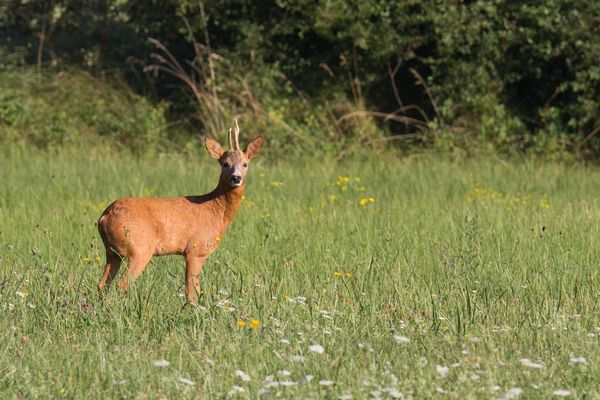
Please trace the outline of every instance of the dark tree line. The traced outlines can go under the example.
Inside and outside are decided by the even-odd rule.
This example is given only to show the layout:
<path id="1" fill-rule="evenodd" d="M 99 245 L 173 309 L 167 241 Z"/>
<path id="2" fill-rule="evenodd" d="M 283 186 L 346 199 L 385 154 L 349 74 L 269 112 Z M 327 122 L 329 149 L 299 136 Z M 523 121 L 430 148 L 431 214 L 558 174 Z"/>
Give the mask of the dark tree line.
<path id="1" fill-rule="evenodd" d="M 162 73 L 152 81 L 143 69 L 154 62 L 149 55 L 157 49 L 148 42 L 149 37 L 157 39 L 181 62 L 199 57 L 193 46 L 198 43 L 234 65 L 269 108 L 293 115 L 293 96 L 305 96 L 314 104 L 328 104 L 338 120 L 351 109 L 338 109 L 335 102 L 346 98 L 355 110 L 370 111 L 391 134 L 415 132 L 420 125 L 455 133 L 469 132 L 498 143 L 514 143 L 538 135 L 565 135 L 580 143 L 594 137 L 600 125 L 600 2 L 581 0 L 517 1 L 349 0 L 312 1 L 308 0 L 215 0 L 199 1 L 177 0 L 5 0 L 0 3 L 0 61 L 4 66 L 29 64 L 44 69 L 76 64 L 97 74 L 119 71 L 141 92 L 154 87 L 156 96 L 172 99 L 182 112 L 188 105 L 185 93 L 175 89 L 183 83 Z M 221 78 L 226 80 L 228 72 L 222 71 Z"/>

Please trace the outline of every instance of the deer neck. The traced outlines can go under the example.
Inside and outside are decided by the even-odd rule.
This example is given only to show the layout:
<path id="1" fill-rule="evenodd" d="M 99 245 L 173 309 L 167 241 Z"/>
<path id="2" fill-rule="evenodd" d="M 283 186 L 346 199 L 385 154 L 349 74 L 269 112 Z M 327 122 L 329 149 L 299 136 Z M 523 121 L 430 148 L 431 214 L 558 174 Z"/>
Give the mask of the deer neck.
<path id="1" fill-rule="evenodd" d="M 223 220 L 223 229 L 224 231 L 235 217 L 239 209 L 245 189 L 245 184 L 238 187 L 232 187 L 222 181 L 219 184 L 213 192 L 213 209 L 216 214 L 222 215 Z"/>

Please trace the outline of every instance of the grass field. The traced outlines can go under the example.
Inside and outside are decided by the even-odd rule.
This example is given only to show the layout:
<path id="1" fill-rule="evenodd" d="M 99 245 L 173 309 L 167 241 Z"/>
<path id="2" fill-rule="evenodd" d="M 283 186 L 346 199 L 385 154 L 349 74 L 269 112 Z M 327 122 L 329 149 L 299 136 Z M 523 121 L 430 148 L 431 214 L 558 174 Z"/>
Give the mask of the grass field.
<path id="1" fill-rule="evenodd" d="M 131 291 L 124 295 L 112 289 L 103 301 L 95 294 L 104 259 L 95 223 L 104 207 L 120 196 L 169 196 L 204 193 L 215 186 L 219 167 L 200 149 L 197 158 L 174 155 L 135 157 L 102 150 L 63 150 L 44 153 L 6 148 L 0 160 L 0 333 L 0 398 L 275 398 L 552 398 L 600 398 L 600 262 L 600 169 L 521 161 L 481 160 L 458 163 L 421 155 L 408 158 L 379 157 L 337 164 L 320 160 L 282 160 L 275 164 L 259 158 L 250 168 L 246 200 L 217 252 L 207 262 L 201 275 L 202 292 L 198 308 L 186 307 L 183 296 L 184 269 L 182 257 L 155 258 Z"/>

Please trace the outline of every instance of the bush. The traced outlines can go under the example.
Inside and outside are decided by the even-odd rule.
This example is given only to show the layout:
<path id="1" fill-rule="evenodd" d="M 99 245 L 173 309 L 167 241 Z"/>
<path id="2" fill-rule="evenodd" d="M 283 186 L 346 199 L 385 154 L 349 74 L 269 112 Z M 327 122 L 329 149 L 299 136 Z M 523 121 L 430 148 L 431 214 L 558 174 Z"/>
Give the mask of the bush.
<path id="1" fill-rule="evenodd" d="M 38 147 L 44 147 L 68 143 L 82 144 L 96 141 L 100 138 L 110 138 L 112 143 L 134 149 L 147 148 L 167 143 L 169 139 L 164 105 L 153 106 L 147 99 L 127 92 L 106 81 L 91 76 L 87 73 L 74 69 L 55 74 L 44 75 L 40 82 L 34 70 L 28 68 L 4 70 L 0 72 L 0 140 L 32 144 Z"/>
<path id="2" fill-rule="evenodd" d="M 36 64 L 39 70 L 52 66 L 77 64 L 95 73 L 117 68 L 136 90 L 145 89 L 148 82 L 141 70 L 150 63 L 148 37 L 159 39 L 179 61 L 199 62 L 196 43 L 206 47 L 206 54 L 217 54 L 229 61 L 248 83 L 263 111 L 257 125 L 269 127 L 274 121 L 264 115 L 281 116 L 287 125 L 276 140 L 294 142 L 299 136 L 290 132 L 303 130 L 305 144 L 325 140 L 336 146 L 340 140 L 350 138 L 356 143 L 381 141 L 381 132 L 394 136 L 438 129 L 445 134 L 465 135 L 511 151 L 537 147 L 534 137 L 540 135 L 570 142 L 568 147 L 598 154 L 599 145 L 593 138 L 600 128 L 600 3 L 583 0 L 550 0 L 543 2 L 516 2 L 508 0 L 448 2 L 433 1 L 331 0 L 320 2 L 305 0 L 269 0 L 258 2 L 246 0 L 173 0 L 148 2 L 139 0 L 63 0 L 55 2 L 9 0 L 0 5 L 0 54 L 10 63 Z M 154 78 L 157 96 L 171 101 L 173 111 L 188 113 L 188 92 L 179 90 L 183 84 L 163 74 Z M 250 105 L 231 100 L 219 119 L 243 113 L 254 115 Z M 207 87 L 218 88 L 239 83 L 226 73 L 216 81 L 212 77 L 201 82 Z M 431 135 L 420 135 L 417 143 L 432 144 Z M 377 126 L 373 116 L 391 114 L 398 118 L 377 119 Z M 204 119 L 205 134 L 215 131 Z M 353 111 L 362 118 L 341 118 Z M 202 112 L 202 106 L 193 103 L 194 112 Z M 307 113 L 306 99 L 313 105 Z"/>

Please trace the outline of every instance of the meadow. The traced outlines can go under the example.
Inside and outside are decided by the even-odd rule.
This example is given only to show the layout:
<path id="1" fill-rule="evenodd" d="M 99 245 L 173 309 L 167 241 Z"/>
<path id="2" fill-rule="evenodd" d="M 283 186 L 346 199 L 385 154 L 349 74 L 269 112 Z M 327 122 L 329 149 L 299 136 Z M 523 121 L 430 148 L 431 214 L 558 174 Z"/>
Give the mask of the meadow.
<path id="1" fill-rule="evenodd" d="M 600 169 L 523 160 L 507 161 L 492 157 L 462 161 L 432 155 L 373 155 L 340 162 L 310 158 L 278 159 L 260 156 L 251 164 L 245 200 L 237 217 L 200 274 L 202 291 L 197 308 L 186 306 L 183 295 L 184 265 L 182 257 L 155 257 L 132 290 L 124 294 L 113 289 L 101 300 L 95 291 L 103 266 L 103 249 L 94 223 L 110 201 L 123 196 L 171 196 L 206 193 L 216 185 L 219 166 L 200 148 L 195 156 L 175 154 L 133 155 L 103 147 L 86 149 L 70 147 L 42 152 L 13 146 L 2 150 L 0 202 L 0 397 L 5 398 L 388 398 L 600 398 L 600 271 Z"/>

